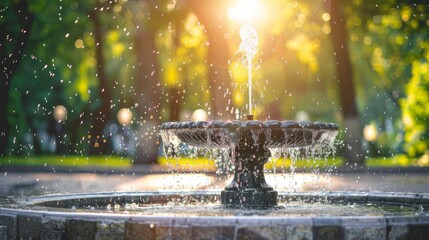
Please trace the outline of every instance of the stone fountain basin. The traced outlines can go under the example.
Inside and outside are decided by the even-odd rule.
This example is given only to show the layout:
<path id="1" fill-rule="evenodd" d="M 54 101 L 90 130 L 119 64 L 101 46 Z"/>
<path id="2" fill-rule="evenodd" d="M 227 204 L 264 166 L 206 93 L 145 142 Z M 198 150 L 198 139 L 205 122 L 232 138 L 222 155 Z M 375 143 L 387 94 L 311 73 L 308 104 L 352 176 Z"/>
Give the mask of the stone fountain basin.
<path id="1" fill-rule="evenodd" d="M 429 194 L 395 193 L 333 192 L 316 193 L 312 192 L 297 193 L 289 192 L 279 192 L 279 205 L 268 210 L 228 209 L 219 204 L 219 194 L 211 191 L 159 191 L 155 192 L 112 192 L 89 194 L 52 195 L 22 199 L 0 208 L 0 234 L 7 234 L 7 239 L 31 238 L 36 239 L 67 239 L 79 237 L 91 239 L 138 239 L 143 237 L 147 239 L 165 239 L 169 238 L 186 239 L 277 239 L 281 238 L 292 239 L 426 239 L 429 229 L 429 216 L 426 210 L 429 206 Z M 128 204 L 139 206 L 141 208 L 123 208 Z M 364 211 L 353 211 L 353 209 L 364 209 Z M 312 212 L 307 209 L 314 205 Z M 198 206 L 204 209 L 199 212 Z"/>
<path id="2" fill-rule="evenodd" d="M 181 141 L 195 147 L 207 147 L 230 148 L 232 143 L 238 145 L 246 141 L 253 140 L 251 144 L 264 146 L 270 148 L 274 148 L 283 147 L 287 148 L 292 147 L 303 147 L 329 140 L 331 137 L 335 137 L 338 130 L 338 125 L 333 123 L 309 122 L 283 121 L 258 121 L 252 120 L 250 121 L 231 121 L 227 122 L 219 121 L 206 122 L 208 121 L 192 122 L 173 122 L 163 123 L 160 128 L 164 131 L 162 134 L 173 134 L 178 137 Z M 163 140 L 168 141 L 169 137 L 164 135 Z"/>

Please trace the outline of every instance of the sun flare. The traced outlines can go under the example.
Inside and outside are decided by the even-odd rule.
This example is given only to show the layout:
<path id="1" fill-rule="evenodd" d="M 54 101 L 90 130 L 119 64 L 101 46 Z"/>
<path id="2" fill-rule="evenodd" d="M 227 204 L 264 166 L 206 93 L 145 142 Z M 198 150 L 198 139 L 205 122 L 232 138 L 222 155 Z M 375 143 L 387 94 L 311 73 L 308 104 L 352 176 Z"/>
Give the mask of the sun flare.
<path id="1" fill-rule="evenodd" d="M 239 22 L 250 22 L 258 20 L 261 17 L 263 8 L 262 5 L 259 0 L 236 0 L 236 3 L 228 9 L 228 15 L 230 19 Z"/>

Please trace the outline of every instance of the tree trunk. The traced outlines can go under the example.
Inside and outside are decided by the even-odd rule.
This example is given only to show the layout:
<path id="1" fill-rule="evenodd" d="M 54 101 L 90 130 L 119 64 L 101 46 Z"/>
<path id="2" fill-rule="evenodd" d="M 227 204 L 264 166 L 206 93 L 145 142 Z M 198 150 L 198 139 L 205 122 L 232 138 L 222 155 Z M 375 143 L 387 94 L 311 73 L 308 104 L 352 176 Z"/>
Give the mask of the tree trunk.
<path id="1" fill-rule="evenodd" d="M 266 119 L 273 120 L 282 120 L 281 114 L 280 110 L 281 108 L 280 104 L 278 100 L 274 100 L 274 101 L 270 103 L 267 107 L 266 114 Z"/>
<path id="2" fill-rule="evenodd" d="M 111 96 L 111 92 L 108 79 L 105 73 L 104 67 L 105 67 L 103 51 L 104 42 L 102 28 L 97 11 L 93 10 L 90 14 L 90 17 L 93 22 L 94 26 L 94 36 L 96 44 L 97 73 L 99 81 L 98 96 L 99 97 L 98 101 L 101 103 L 99 109 L 93 113 L 91 126 L 90 133 L 91 139 L 89 139 L 90 143 L 90 154 L 106 154 L 109 149 L 109 136 L 104 136 L 103 131 L 107 123 L 111 117 L 110 106 Z"/>
<path id="3" fill-rule="evenodd" d="M 181 92 L 181 88 L 177 87 L 171 87 L 169 90 L 169 95 L 170 97 L 169 102 L 169 106 L 170 112 L 169 121 L 179 121 L 180 117 L 181 107 L 181 96 L 182 96 Z"/>
<path id="4" fill-rule="evenodd" d="M 11 8 L 15 10 L 17 14 L 20 27 L 18 35 L 14 37 L 9 33 L 4 31 L 5 28 L 0 26 L 3 30 L 0 30 L 0 65 L 2 66 L 0 72 L 0 156 L 7 155 L 9 131 L 8 120 L 9 90 L 13 75 L 17 70 L 22 58 L 25 49 L 28 42 L 33 22 L 33 14 L 29 12 L 28 5 L 25 0 L 21 0 L 13 4 Z M 10 53 L 7 52 L 6 48 L 6 44 L 10 42 L 9 39 L 17 39 L 14 44 Z"/>
<path id="5" fill-rule="evenodd" d="M 140 125 L 137 134 L 137 145 L 134 164 L 152 163 L 157 161 L 159 140 L 158 137 L 158 127 L 160 123 L 160 116 L 161 94 L 159 74 L 159 68 L 157 52 L 155 41 L 156 33 L 156 29 L 146 29 L 143 27 L 139 27 L 136 32 L 136 39 L 135 43 L 137 56 L 136 83 L 136 89 L 138 93 L 136 101 L 138 104 L 137 110 L 140 117 Z"/>
<path id="6" fill-rule="evenodd" d="M 228 67 L 229 45 L 225 37 L 227 30 L 226 18 L 227 14 L 227 1 L 223 0 L 213 1 L 209 1 L 193 0 L 195 1 L 190 1 L 195 13 L 204 26 L 207 32 L 209 45 L 208 46 L 207 64 L 209 68 L 208 78 L 211 96 L 211 101 L 212 113 L 216 119 L 230 119 L 234 115 L 231 111 L 232 105 L 231 99 L 232 87 Z"/>
<path id="7" fill-rule="evenodd" d="M 7 154 L 8 144 L 9 128 L 7 119 L 8 113 L 7 115 L 8 111 L 9 85 L 5 82 L 7 81 L 3 81 L 1 82 L 0 91 L 0 103 L 1 101 L 0 108 L 0 156 L 4 156 Z M 0 78 L 5 79 L 4 73 Z"/>
<path id="8" fill-rule="evenodd" d="M 343 16 L 340 6 L 341 2 L 340 0 L 331 0 L 331 38 L 337 69 L 337 78 L 339 93 L 342 114 L 344 119 L 345 131 L 345 148 L 344 150 L 345 160 L 350 163 L 355 163 L 361 165 L 365 164 L 362 152 L 362 146 L 361 142 L 362 136 L 362 129 L 355 99 L 356 99 L 356 95 L 353 80 L 353 70 L 349 55 L 346 28 L 346 20 Z"/>
<path id="9" fill-rule="evenodd" d="M 69 134 L 70 136 L 70 140 L 68 148 L 70 154 L 82 154 L 84 149 L 81 138 L 83 137 L 80 134 L 83 128 L 82 128 L 81 124 L 88 118 L 89 112 L 88 106 L 85 106 L 85 107 L 81 112 L 79 116 L 78 116 L 67 124 L 68 128 L 72 130 Z"/>

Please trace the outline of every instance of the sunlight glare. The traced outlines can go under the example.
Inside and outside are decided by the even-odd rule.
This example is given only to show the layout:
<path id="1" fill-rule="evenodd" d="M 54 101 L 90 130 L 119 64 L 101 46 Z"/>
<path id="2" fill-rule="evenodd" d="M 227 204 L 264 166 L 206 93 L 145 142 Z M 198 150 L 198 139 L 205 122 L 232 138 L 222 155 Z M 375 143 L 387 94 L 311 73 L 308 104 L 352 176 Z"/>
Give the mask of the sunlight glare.
<path id="1" fill-rule="evenodd" d="M 117 117 L 119 124 L 123 126 L 127 126 L 128 125 L 132 122 L 133 114 L 129 108 L 121 108 L 118 112 Z"/>
<path id="2" fill-rule="evenodd" d="M 378 131 L 375 125 L 371 124 L 370 125 L 366 125 L 363 130 L 364 137 L 367 141 L 371 142 L 376 140 L 378 136 Z"/>
<path id="3" fill-rule="evenodd" d="M 206 111 L 202 109 L 199 109 L 195 110 L 192 114 L 192 121 L 196 122 L 201 121 L 207 121 L 208 119 L 208 115 Z"/>
<path id="4" fill-rule="evenodd" d="M 235 5 L 231 6 L 228 10 L 228 15 L 230 19 L 239 22 L 250 22 L 259 20 L 263 9 L 261 4 L 259 0 L 237 0 Z"/>
<path id="5" fill-rule="evenodd" d="M 62 105 L 59 105 L 55 106 L 53 114 L 54 116 L 55 121 L 59 123 L 63 122 L 67 120 L 67 109 Z"/>

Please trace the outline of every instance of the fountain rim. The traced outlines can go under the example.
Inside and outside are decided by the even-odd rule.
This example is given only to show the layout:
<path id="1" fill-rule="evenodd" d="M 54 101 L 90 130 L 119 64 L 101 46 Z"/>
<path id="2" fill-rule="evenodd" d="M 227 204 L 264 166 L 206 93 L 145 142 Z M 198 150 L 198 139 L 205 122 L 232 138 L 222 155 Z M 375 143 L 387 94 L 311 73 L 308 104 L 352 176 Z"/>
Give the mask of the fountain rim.
<path id="1" fill-rule="evenodd" d="M 356 203 L 361 204 L 370 203 L 392 205 L 415 205 L 429 206 L 429 193 L 390 192 L 372 192 L 336 191 L 322 192 L 318 191 L 302 192 L 278 191 L 278 198 L 287 198 L 288 201 L 295 201 L 299 200 L 305 202 L 313 202 L 314 199 L 320 200 L 324 203 L 332 204 L 341 203 Z M 101 198 L 105 200 L 117 198 L 119 203 L 126 203 L 136 197 L 172 197 L 176 196 L 180 197 L 191 196 L 218 197 L 221 194 L 216 190 L 203 190 L 199 191 L 191 190 L 173 190 L 169 191 L 155 191 L 133 192 L 105 192 L 93 193 L 71 194 L 56 194 L 32 197 L 20 199 L 15 201 L 18 206 L 29 207 L 38 206 L 43 203 L 65 201 L 69 200 L 90 199 L 99 199 Z"/>
<path id="2" fill-rule="evenodd" d="M 266 121 L 252 120 L 240 121 L 236 120 L 232 121 L 222 121 L 216 120 L 214 121 L 200 121 L 192 122 L 194 121 L 180 122 L 166 122 L 161 124 L 160 127 L 161 130 L 187 129 L 227 129 L 231 130 L 244 129 L 300 129 L 327 130 L 338 131 L 339 129 L 338 124 L 321 122 L 299 121 L 287 120 L 283 121 L 271 120 Z"/>
<path id="3" fill-rule="evenodd" d="M 2 215 L 31 216 L 38 216 L 46 218 L 57 218 L 85 220 L 108 221 L 124 221 L 139 222 L 159 224 L 170 224 L 174 218 L 174 224 L 178 226 L 183 225 L 193 225 L 200 226 L 209 225 L 224 226 L 248 224 L 251 225 L 282 225 L 288 225 L 303 224 L 312 225 L 319 220 L 326 222 L 332 221 L 331 223 L 343 225 L 349 221 L 358 220 L 361 225 L 371 225 L 375 222 L 385 224 L 390 219 L 397 224 L 405 223 L 408 224 L 416 223 L 421 224 L 429 224 L 429 216 L 372 216 L 368 215 L 364 216 L 301 216 L 253 216 L 185 216 L 130 214 L 120 213 L 81 212 L 70 212 L 35 209 L 24 209 L 0 207 L 0 211 Z"/>
<path id="4" fill-rule="evenodd" d="M 80 219 L 85 219 L 91 221 L 127 221 L 145 223 L 151 223 L 165 225 L 171 224 L 173 219 L 176 226 L 187 225 L 205 226 L 256 225 L 309 225 L 314 226 L 319 223 L 346 226 L 350 225 L 369 226 L 377 225 L 384 226 L 389 223 L 400 224 L 429 224 L 429 216 L 425 215 L 420 216 L 416 215 L 396 216 L 372 216 L 368 215 L 362 216 L 286 216 L 247 216 L 243 215 L 237 216 L 187 216 L 153 215 L 106 212 L 78 212 L 62 211 L 57 208 L 41 207 L 35 208 L 36 204 L 47 200 L 74 199 L 78 197 L 96 197 L 103 196 L 107 198 L 130 196 L 128 195 L 139 196 L 151 194 L 155 195 L 164 194 L 165 196 L 173 194 L 183 195 L 183 193 L 193 193 L 217 195 L 214 191 L 150 191 L 146 192 L 108 192 L 77 194 L 58 194 L 33 197 L 21 199 L 16 201 L 17 206 L 13 207 L 0 206 L 0 212 L 3 214 L 19 216 L 39 216 L 45 218 Z M 333 198 L 345 195 L 353 199 L 360 198 L 368 200 L 373 199 L 377 199 L 381 200 L 386 197 L 392 200 L 396 200 L 401 199 L 408 203 L 412 203 L 417 199 L 429 206 L 429 194 L 421 193 L 398 193 L 376 192 L 346 192 L 342 191 L 328 192 L 291 192 L 281 191 L 278 196 L 294 196 L 300 198 L 309 198 L 317 196 L 319 200 L 327 197 Z"/>

